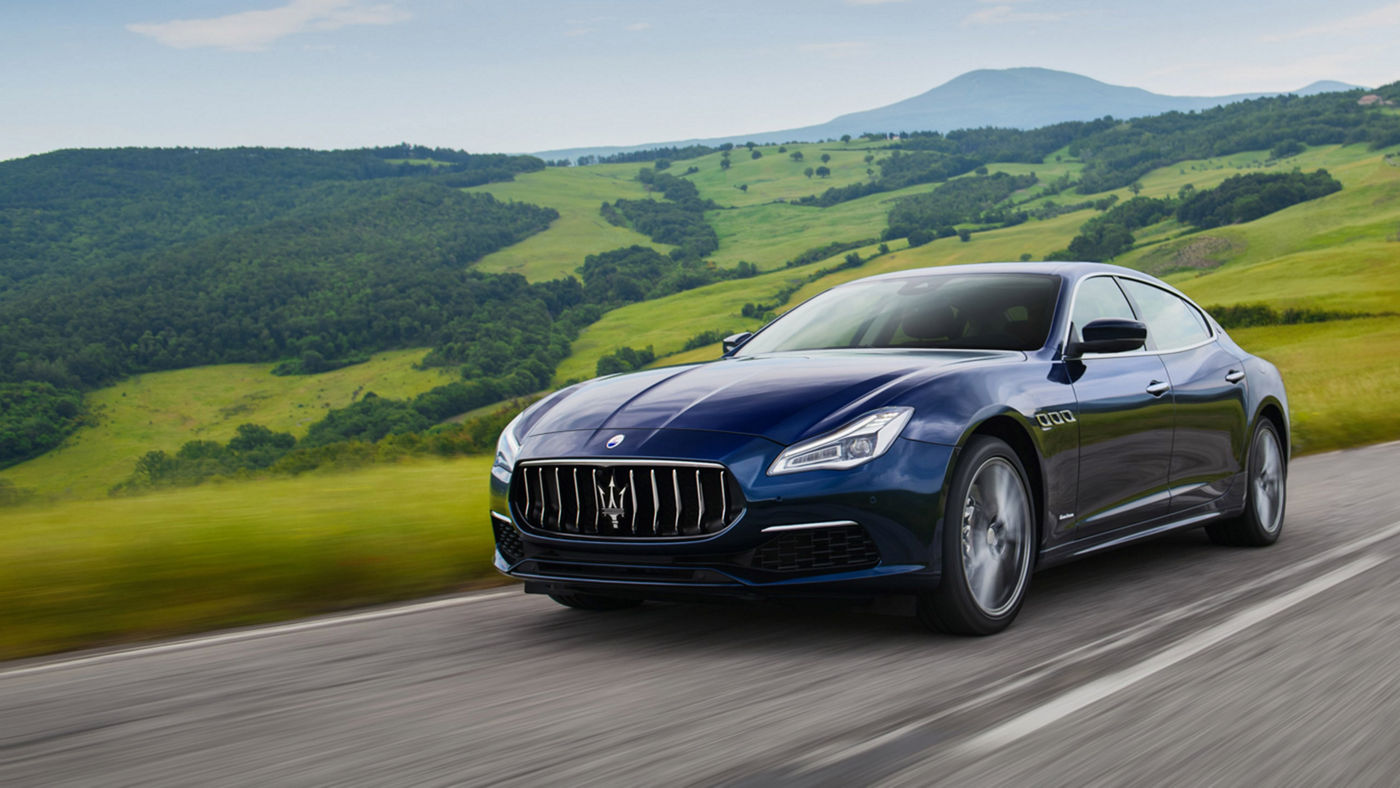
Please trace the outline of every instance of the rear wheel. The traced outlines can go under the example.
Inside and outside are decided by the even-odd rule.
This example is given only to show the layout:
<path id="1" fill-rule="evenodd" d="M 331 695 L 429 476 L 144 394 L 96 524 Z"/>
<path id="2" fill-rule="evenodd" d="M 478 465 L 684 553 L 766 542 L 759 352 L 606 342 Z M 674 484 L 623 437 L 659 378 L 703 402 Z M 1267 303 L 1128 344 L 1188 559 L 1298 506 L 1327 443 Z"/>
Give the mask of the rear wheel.
<path id="1" fill-rule="evenodd" d="M 641 605 L 643 600 L 636 598 L 613 597 L 582 593 L 561 593 L 549 595 L 555 602 L 563 606 L 581 610 L 598 611 L 607 611 L 631 608 Z"/>
<path id="2" fill-rule="evenodd" d="M 1017 615 L 1025 595 L 1037 542 L 1033 506 L 1027 476 L 1019 458 L 1007 443 L 987 435 L 973 438 L 964 449 L 948 492 L 942 539 L 942 576 L 939 589 L 919 598 L 919 619 L 934 630 L 963 635 L 990 635 L 1005 629 Z"/>
<path id="3" fill-rule="evenodd" d="M 1246 508 L 1239 517 L 1207 526 L 1206 531 L 1214 543 L 1231 546 L 1267 546 L 1277 541 L 1283 525 L 1286 501 L 1287 461 L 1277 427 L 1268 418 L 1261 418 L 1256 425 L 1247 458 L 1246 491 Z"/>

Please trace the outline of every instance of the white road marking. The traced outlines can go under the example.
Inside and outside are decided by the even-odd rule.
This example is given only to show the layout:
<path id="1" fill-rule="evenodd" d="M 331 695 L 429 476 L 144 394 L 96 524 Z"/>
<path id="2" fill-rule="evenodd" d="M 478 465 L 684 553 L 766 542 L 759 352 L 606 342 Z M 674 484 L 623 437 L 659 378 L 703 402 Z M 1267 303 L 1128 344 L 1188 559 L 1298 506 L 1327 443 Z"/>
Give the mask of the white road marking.
<path id="1" fill-rule="evenodd" d="M 1051 725 L 1088 706 L 1104 699 L 1216 645 L 1236 634 L 1295 606 L 1389 560 L 1390 556 L 1366 556 L 1310 581 L 1283 595 L 1254 605 L 1217 624 L 1184 639 L 1173 646 L 1130 667 L 1084 684 L 976 736 L 957 749 L 962 753 L 976 757 L 988 754 Z"/>
<path id="2" fill-rule="evenodd" d="M 1312 568 L 1366 548 L 1378 542 L 1400 535 L 1400 521 L 1362 537 L 1292 564 L 1286 565 L 1248 582 L 1179 608 L 1166 611 L 1123 630 L 1108 634 L 1063 653 L 1051 662 L 1043 663 L 994 689 L 931 715 L 904 724 L 868 739 L 810 754 L 794 772 L 799 775 L 816 771 L 862 754 L 940 720 L 972 710 L 1038 682 L 1044 677 L 1076 661 L 1086 660 L 1144 639 L 1161 628 Z"/>
<path id="3" fill-rule="evenodd" d="M 244 629 L 230 632 L 103 653 L 0 671 L 0 679 L 15 677 L 122 659 L 184 650 L 225 643 L 269 637 L 291 633 L 402 616 L 510 596 L 520 596 L 520 591 L 514 590 L 474 594 L 437 599 L 342 615 L 322 617 L 263 627 Z"/>

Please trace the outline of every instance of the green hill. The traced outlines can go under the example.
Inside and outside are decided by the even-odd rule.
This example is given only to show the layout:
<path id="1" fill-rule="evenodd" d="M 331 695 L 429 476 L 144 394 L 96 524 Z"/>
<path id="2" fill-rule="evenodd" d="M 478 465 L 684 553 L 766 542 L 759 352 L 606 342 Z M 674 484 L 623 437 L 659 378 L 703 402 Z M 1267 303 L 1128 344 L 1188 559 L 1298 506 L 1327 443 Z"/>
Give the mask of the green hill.
<path id="1" fill-rule="evenodd" d="M 0 256 L 0 383 L 41 381 L 84 391 L 129 374 L 223 362 L 283 362 L 284 371 L 314 373 L 394 348 L 433 347 L 422 361 L 450 371 L 443 392 L 412 406 L 386 397 L 338 420 L 358 431 L 317 429 L 317 444 L 420 429 L 437 419 L 596 373 L 600 360 L 624 348 L 651 349 L 662 364 L 714 355 L 713 337 L 759 326 L 772 315 L 838 282 L 901 268 L 991 260 L 1046 259 L 1094 228 L 1115 228 L 1114 261 L 1166 276 L 1204 303 L 1374 314 L 1376 322 L 1251 328 L 1240 333 L 1298 368 L 1300 445 L 1316 448 L 1353 442 L 1368 419 L 1381 419 L 1390 400 L 1343 418 L 1314 405 L 1336 394 L 1326 376 L 1312 380 L 1302 366 L 1324 357 L 1327 343 L 1360 343 L 1352 326 L 1366 323 L 1386 338 L 1397 287 L 1394 259 L 1400 114 L 1382 107 L 1361 108 L 1349 94 L 1261 99 L 1197 113 L 1063 124 L 1027 131 L 984 129 L 806 144 L 698 149 L 696 158 L 656 161 L 668 152 L 629 154 L 623 162 L 547 169 L 539 160 L 408 148 L 322 153 L 302 151 L 79 151 L 21 160 L 0 209 L 10 233 Z M 1305 178 L 1341 185 L 1251 213 L 1259 218 L 1202 230 L 1182 216 L 1186 201 L 1228 186 L 1248 201 L 1273 184 Z M 65 424 L 54 409 L 44 439 L 55 442 L 83 416 Z M 10 477 L 39 478 L 37 460 L 15 467 Z M 237 425 L 214 420 L 209 434 L 217 439 Z M 1386 86 L 1381 94 L 1400 99 L 1400 86 Z"/>

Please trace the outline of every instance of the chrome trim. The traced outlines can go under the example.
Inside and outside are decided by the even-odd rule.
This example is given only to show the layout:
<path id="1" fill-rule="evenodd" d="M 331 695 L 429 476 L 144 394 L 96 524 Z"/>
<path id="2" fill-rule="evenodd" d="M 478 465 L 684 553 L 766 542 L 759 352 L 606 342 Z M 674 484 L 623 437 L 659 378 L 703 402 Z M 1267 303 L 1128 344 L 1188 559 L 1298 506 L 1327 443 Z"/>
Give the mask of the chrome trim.
<path id="1" fill-rule="evenodd" d="M 1169 285 L 1164 288 L 1165 283 L 1152 282 L 1133 275 L 1110 272 L 1100 272 L 1087 275 L 1078 280 L 1070 296 L 1065 317 L 1066 326 L 1058 343 L 1061 361 L 1068 360 L 1063 355 L 1071 339 L 1070 330 L 1074 308 L 1079 290 L 1085 282 L 1093 278 L 1110 277 L 1133 281 L 1148 286 L 1157 288 L 1183 299 L 1203 317 L 1209 335 L 1206 340 L 1180 348 L 1148 350 L 1144 349 L 1119 353 L 1087 353 L 1077 358 L 1082 359 L 1129 357 L 1152 355 L 1167 355 L 1197 349 L 1219 339 L 1214 322 L 1206 311 L 1184 294 Z M 1136 316 L 1136 308 L 1130 296 L 1124 292 L 1125 297 Z"/>
<path id="2" fill-rule="evenodd" d="M 494 511 L 490 512 L 492 518 L 504 524 L 514 526 L 514 522 L 510 517 Z"/>
<path id="3" fill-rule="evenodd" d="M 839 520 L 837 521 L 827 521 L 781 525 L 771 526 L 761 529 L 762 533 L 817 529 L 824 528 L 858 526 L 858 522 L 847 520 Z"/>
<path id="4" fill-rule="evenodd" d="M 1080 549 L 1070 554 L 1075 557 L 1083 556 L 1175 530 L 1197 525 L 1204 522 L 1224 516 L 1222 512 L 1209 512 L 1186 517 L 1178 520 L 1174 520 L 1148 529 L 1132 533 L 1104 542 Z"/>

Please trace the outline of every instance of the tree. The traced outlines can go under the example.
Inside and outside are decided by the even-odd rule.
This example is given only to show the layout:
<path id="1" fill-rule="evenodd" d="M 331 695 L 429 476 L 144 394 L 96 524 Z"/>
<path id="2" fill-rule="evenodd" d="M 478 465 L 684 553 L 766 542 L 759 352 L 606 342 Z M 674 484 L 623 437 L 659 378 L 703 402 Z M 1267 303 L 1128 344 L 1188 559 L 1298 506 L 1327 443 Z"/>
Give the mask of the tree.
<path id="1" fill-rule="evenodd" d="M 1136 181 L 1128 185 L 1129 189 L 1135 197 L 1141 193 L 1142 187 L 1141 183 Z"/>
<path id="2" fill-rule="evenodd" d="M 790 158 L 795 162 L 801 162 L 804 158 L 804 154 L 799 150 L 790 153 Z"/>
<path id="3" fill-rule="evenodd" d="M 779 146 L 778 151 L 779 153 L 783 153 L 787 152 L 787 150 L 786 146 Z"/>
<path id="4" fill-rule="evenodd" d="M 831 172 L 829 168 L 825 166 L 820 166 L 816 168 L 815 172 L 818 177 L 826 178 L 830 176 Z"/>
<path id="5" fill-rule="evenodd" d="M 850 134 L 843 134 L 840 139 L 844 143 L 849 143 L 852 138 Z"/>
<path id="6" fill-rule="evenodd" d="M 809 179 L 813 177 L 814 173 L 814 169 L 811 167 L 807 167 L 804 171 L 804 175 Z"/>
<path id="7" fill-rule="evenodd" d="M 729 157 L 725 155 L 720 162 L 720 166 L 722 170 L 728 170 L 731 166 L 731 161 Z"/>
<path id="8" fill-rule="evenodd" d="M 829 163 L 831 157 L 829 153 L 823 153 L 820 158 L 823 163 Z"/>
<path id="9" fill-rule="evenodd" d="M 872 163 L 875 158 L 873 154 L 866 154 L 864 157 L 864 162 L 868 165 Z"/>
<path id="10" fill-rule="evenodd" d="M 745 145 L 749 150 L 753 150 L 756 146 L 756 143 L 752 141 L 746 141 Z"/>
<path id="11" fill-rule="evenodd" d="M 965 243 L 970 241 L 971 236 L 971 232 L 966 229 L 959 229 L 957 233 L 960 241 Z"/>
<path id="12" fill-rule="evenodd" d="M 890 249 L 887 243 L 881 243 L 878 247 L 878 252 L 881 254 L 885 254 L 889 253 Z"/>
<path id="13" fill-rule="evenodd" d="M 751 154 L 751 159 L 755 160 L 760 159 L 763 155 L 761 151 L 757 150 L 753 150 Z"/>

